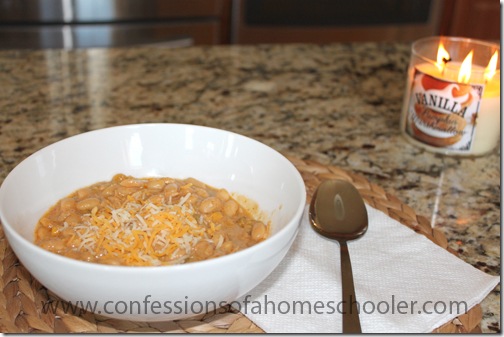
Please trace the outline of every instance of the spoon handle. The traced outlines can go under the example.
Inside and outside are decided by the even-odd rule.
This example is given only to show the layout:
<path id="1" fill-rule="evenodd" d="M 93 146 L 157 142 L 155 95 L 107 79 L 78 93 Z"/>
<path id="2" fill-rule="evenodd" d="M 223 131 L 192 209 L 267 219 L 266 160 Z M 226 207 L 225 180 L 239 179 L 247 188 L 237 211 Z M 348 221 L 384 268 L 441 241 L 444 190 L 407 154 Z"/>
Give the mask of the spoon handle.
<path id="1" fill-rule="evenodd" d="M 341 240 L 340 245 L 341 267 L 342 284 L 343 314 L 343 333 L 361 333 L 361 328 L 354 285 L 350 258 L 346 241 Z"/>

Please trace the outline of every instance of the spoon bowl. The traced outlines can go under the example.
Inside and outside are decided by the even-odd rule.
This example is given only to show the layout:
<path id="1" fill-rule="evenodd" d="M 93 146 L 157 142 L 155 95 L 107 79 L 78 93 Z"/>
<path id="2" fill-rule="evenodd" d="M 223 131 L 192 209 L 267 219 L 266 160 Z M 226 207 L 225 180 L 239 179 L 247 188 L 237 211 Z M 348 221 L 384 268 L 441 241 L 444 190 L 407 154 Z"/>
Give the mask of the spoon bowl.
<path id="1" fill-rule="evenodd" d="M 330 239 L 338 241 L 340 246 L 343 303 L 343 333 L 352 333 L 361 332 L 360 323 L 355 292 L 350 258 L 348 250 L 347 241 L 357 239 L 363 236 L 367 230 L 368 226 L 368 220 L 367 211 L 363 199 L 355 187 L 350 183 L 343 180 L 327 180 L 320 184 L 315 193 L 310 204 L 309 215 L 311 225 L 314 230 L 320 234 Z"/>

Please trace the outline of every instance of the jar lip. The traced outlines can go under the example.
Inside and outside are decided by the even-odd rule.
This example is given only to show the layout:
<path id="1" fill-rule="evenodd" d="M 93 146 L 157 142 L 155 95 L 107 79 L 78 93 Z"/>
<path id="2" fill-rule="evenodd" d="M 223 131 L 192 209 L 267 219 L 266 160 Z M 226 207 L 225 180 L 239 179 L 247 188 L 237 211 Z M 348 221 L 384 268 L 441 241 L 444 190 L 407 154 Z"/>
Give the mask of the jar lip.
<path id="1" fill-rule="evenodd" d="M 418 44 L 423 43 L 430 41 L 440 41 L 449 40 L 454 42 L 458 42 L 471 43 L 477 45 L 484 46 L 490 48 L 501 49 L 499 44 L 488 41 L 472 38 L 463 37 L 455 36 L 446 36 L 440 35 L 442 36 L 434 36 L 421 38 L 413 42 L 413 51 Z"/>
<path id="2" fill-rule="evenodd" d="M 436 60 L 428 57 L 419 52 L 418 48 L 423 45 L 427 43 L 436 41 L 436 45 L 441 42 L 448 41 L 461 44 L 471 44 L 475 46 L 479 46 L 491 49 L 500 51 L 500 44 L 472 38 L 461 37 L 455 36 L 432 36 L 428 37 L 421 38 L 413 42 L 411 50 L 413 55 L 414 55 L 425 62 L 434 64 L 438 64 Z M 495 71 L 500 72 L 500 67 Z M 481 72 L 476 70 L 472 70 L 476 72 Z M 481 70 L 482 73 L 485 70 Z"/>

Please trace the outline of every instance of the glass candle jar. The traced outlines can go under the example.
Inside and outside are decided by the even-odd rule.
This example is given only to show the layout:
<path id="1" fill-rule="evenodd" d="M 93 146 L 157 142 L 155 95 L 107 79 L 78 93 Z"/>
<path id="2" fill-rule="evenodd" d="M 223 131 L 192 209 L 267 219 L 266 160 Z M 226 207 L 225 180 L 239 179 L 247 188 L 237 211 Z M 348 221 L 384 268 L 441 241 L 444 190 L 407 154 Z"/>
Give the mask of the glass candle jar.
<path id="1" fill-rule="evenodd" d="M 413 42 L 412 53 L 408 73 L 406 92 L 403 105 L 401 123 L 401 131 L 413 143 L 430 151 L 451 155 L 470 156 L 479 156 L 492 151 L 498 143 L 500 134 L 500 47 L 496 44 L 472 39 L 453 37 L 429 37 Z"/>

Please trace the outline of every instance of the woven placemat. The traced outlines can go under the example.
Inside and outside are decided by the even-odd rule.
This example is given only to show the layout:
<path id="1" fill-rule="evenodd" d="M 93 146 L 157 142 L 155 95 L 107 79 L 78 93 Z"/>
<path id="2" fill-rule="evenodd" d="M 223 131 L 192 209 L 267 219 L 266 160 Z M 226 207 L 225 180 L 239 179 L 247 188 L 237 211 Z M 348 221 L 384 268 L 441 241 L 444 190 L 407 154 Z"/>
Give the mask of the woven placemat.
<path id="1" fill-rule="evenodd" d="M 63 311 L 59 305 L 55 312 L 46 309 L 51 302 L 60 301 L 29 274 L 27 270 L 21 265 L 6 241 L 3 231 L 0 228 L 0 257 L 2 262 L 0 266 L 1 285 L 0 300 L 0 331 L 7 333 L 52 332 L 57 333 L 80 332 L 102 333 L 115 332 L 137 332 L 212 333 L 264 333 L 261 329 L 239 312 L 228 306 L 216 312 L 196 316 L 189 319 L 165 322 L 136 322 L 113 319 L 87 312 L 80 312 L 75 315 Z M 316 162 L 289 157 L 301 173 L 306 184 L 308 201 L 320 182 L 327 179 L 344 179 L 354 184 L 369 205 L 387 214 L 401 223 L 424 235 L 438 245 L 449 250 L 445 236 L 436 229 L 432 229 L 427 219 L 417 215 L 413 209 L 402 203 L 395 197 L 361 176 L 334 166 L 326 166 Z M 440 333 L 481 332 L 479 327 L 482 317 L 481 307 L 477 305 L 469 311 L 434 331 Z"/>

